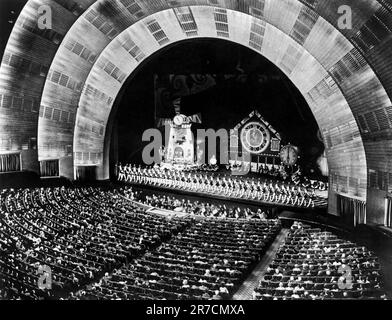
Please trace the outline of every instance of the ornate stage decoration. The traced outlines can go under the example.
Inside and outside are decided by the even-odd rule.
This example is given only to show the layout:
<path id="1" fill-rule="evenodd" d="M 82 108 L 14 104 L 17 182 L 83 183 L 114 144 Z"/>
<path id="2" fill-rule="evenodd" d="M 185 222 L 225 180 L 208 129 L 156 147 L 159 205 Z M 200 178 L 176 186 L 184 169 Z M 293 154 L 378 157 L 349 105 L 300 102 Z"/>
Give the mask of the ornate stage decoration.
<path id="1" fill-rule="evenodd" d="M 194 139 L 191 130 L 192 123 L 190 118 L 182 114 L 177 114 L 174 118 L 170 125 L 170 134 L 168 144 L 166 148 L 166 152 L 164 160 L 164 165 L 175 166 L 179 169 L 184 168 L 191 166 L 194 166 Z"/>
<path id="2" fill-rule="evenodd" d="M 248 116 L 238 123 L 230 135 L 230 150 L 233 155 L 237 155 L 245 151 L 251 153 L 251 160 L 249 164 L 251 172 L 258 172 L 263 165 L 270 165 L 275 166 L 279 165 L 280 160 L 279 155 L 281 148 L 281 136 L 260 114 L 257 110 L 253 110 Z M 232 166 L 238 165 L 238 161 L 231 155 L 230 160 Z"/>
<path id="3" fill-rule="evenodd" d="M 297 162 L 299 158 L 299 148 L 293 145 L 289 144 L 282 148 L 280 152 L 280 156 L 282 163 L 286 166 L 294 166 Z"/>
<path id="4" fill-rule="evenodd" d="M 264 152 L 269 146 L 271 142 L 270 132 L 265 125 L 261 122 L 253 121 L 255 122 L 250 122 L 246 124 L 243 128 L 241 132 L 241 142 L 244 149 L 249 152 L 255 154 L 260 154 Z"/>

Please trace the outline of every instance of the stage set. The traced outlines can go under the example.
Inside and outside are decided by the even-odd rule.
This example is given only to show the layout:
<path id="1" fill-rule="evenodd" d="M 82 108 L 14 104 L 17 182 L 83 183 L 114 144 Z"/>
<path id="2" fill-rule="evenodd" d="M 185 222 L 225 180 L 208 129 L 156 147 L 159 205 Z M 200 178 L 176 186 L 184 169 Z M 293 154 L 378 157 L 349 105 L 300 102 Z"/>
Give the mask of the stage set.
<path id="1" fill-rule="evenodd" d="M 253 111 L 245 118 L 240 121 L 226 136 L 228 141 L 222 150 L 219 145 L 214 149 L 206 148 L 206 139 L 195 138 L 192 128 L 193 117 L 177 114 L 172 121 L 168 120 L 164 124 L 169 128 L 169 137 L 167 145 L 159 149 L 159 161 L 152 166 L 118 165 L 117 172 L 119 181 L 167 190 L 175 190 L 190 194 L 208 197 L 214 197 L 225 200 L 231 200 L 289 208 L 326 209 L 328 196 L 328 183 L 318 180 L 312 180 L 303 175 L 299 164 L 300 154 L 299 148 L 289 143 L 283 145 L 280 135 L 257 111 Z M 218 135 L 214 129 L 212 139 L 217 139 Z M 227 152 L 223 157 L 216 151 Z M 218 160 L 225 159 L 225 155 L 228 162 L 222 163 Z M 207 141 L 211 145 L 211 136 Z"/>
<path id="2" fill-rule="evenodd" d="M 241 167 L 243 172 L 256 173 L 260 173 L 263 169 L 276 170 L 281 174 L 283 179 L 288 179 L 290 175 L 294 173 L 294 169 L 298 169 L 297 162 L 300 156 L 298 147 L 289 144 L 282 146 L 280 134 L 266 121 L 262 117 L 258 111 L 254 111 L 237 124 L 233 129 L 227 130 L 223 129 L 227 134 L 228 141 L 224 142 L 220 141 L 223 148 L 227 155 L 219 155 L 221 146 L 217 144 L 215 150 L 211 150 L 206 147 L 207 140 L 204 136 L 195 138 L 191 128 L 195 118 L 181 114 L 176 115 L 173 120 L 164 123 L 170 127 L 169 141 L 162 151 L 162 165 L 170 169 L 185 170 L 200 168 L 205 164 L 213 166 L 220 165 L 229 165 L 231 169 Z M 208 129 L 213 132 L 212 138 L 217 138 L 220 134 L 220 130 Z M 220 163 L 219 159 L 223 157 L 229 161 L 224 163 Z M 249 153 L 249 159 L 244 160 L 243 153 Z"/>

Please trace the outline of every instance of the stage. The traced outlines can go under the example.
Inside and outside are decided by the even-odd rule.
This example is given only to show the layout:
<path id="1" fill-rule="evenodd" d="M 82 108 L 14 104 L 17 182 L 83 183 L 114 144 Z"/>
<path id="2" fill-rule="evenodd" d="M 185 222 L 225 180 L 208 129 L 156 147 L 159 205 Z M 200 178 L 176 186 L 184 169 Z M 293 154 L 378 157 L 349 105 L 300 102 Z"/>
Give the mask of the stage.
<path id="1" fill-rule="evenodd" d="M 261 206 L 271 208 L 276 208 L 280 210 L 286 210 L 306 212 L 313 212 L 326 213 L 327 205 L 327 199 L 323 200 L 323 202 L 313 208 L 300 208 L 293 205 L 284 205 L 277 203 L 261 201 L 249 199 L 230 197 L 222 195 L 218 195 L 206 192 L 199 192 L 191 191 L 180 189 L 176 189 L 164 187 L 134 183 L 126 182 L 118 182 L 121 186 L 127 185 L 136 187 L 142 189 L 146 189 L 166 193 L 164 194 L 171 193 L 181 195 L 197 197 L 198 198 L 214 200 L 228 201 L 234 203 L 238 203 L 244 205 L 250 205 L 255 207 L 259 207 Z"/>

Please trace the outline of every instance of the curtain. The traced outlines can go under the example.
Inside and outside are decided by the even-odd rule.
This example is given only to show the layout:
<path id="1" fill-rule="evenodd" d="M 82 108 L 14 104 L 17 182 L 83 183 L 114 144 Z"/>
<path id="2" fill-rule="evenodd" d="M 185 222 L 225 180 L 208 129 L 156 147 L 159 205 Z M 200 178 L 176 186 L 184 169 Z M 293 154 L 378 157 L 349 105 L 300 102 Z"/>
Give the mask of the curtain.
<path id="1" fill-rule="evenodd" d="M 387 227 L 392 228 L 392 198 L 390 197 L 386 197 L 385 200 L 385 210 L 384 225 Z"/>
<path id="2" fill-rule="evenodd" d="M 8 172 L 19 171 L 21 170 L 20 159 L 20 154 L 0 154 L 0 172 Z"/>
<path id="3" fill-rule="evenodd" d="M 366 224 L 366 202 L 354 199 L 352 199 L 354 208 L 354 226 L 358 225 L 359 224 Z"/>
<path id="4" fill-rule="evenodd" d="M 366 224 L 366 202 L 359 200 L 346 197 L 338 195 L 338 205 L 340 214 L 346 219 L 353 223 L 354 226 L 357 226 L 359 224 Z"/>
<path id="5" fill-rule="evenodd" d="M 41 177 L 55 177 L 59 176 L 59 160 L 51 160 L 47 161 L 41 161 L 40 163 L 40 167 Z"/>
<path id="6" fill-rule="evenodd" d="M 85 182 L 94 181 L 96 180 L 96 167 L 94 166 L 81 166 L 76 168 L 76 180 L 79 181 Z"/>

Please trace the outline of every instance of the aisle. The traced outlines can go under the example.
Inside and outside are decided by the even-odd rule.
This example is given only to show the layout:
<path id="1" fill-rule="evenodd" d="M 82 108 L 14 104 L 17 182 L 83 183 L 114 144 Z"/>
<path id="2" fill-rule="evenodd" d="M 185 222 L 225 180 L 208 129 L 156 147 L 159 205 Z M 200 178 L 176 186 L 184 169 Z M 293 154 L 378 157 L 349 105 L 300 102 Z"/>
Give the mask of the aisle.
<path id="1" fill-rule="evenodd" d="M 289 231 L 288 229 L 282 229 L 280 233 L 279 233 L 267 252 L 266 252 L 258 265 L 257 265 L 249 276 L 239 288 L 235 294 L 233 295 L 232 300 L 252 300 L 252 294 L 254 290 L 258 285 L 260 281 L 264 275 L 267 268 L 273 260 L 277 251 L 286 238 Z"/>

